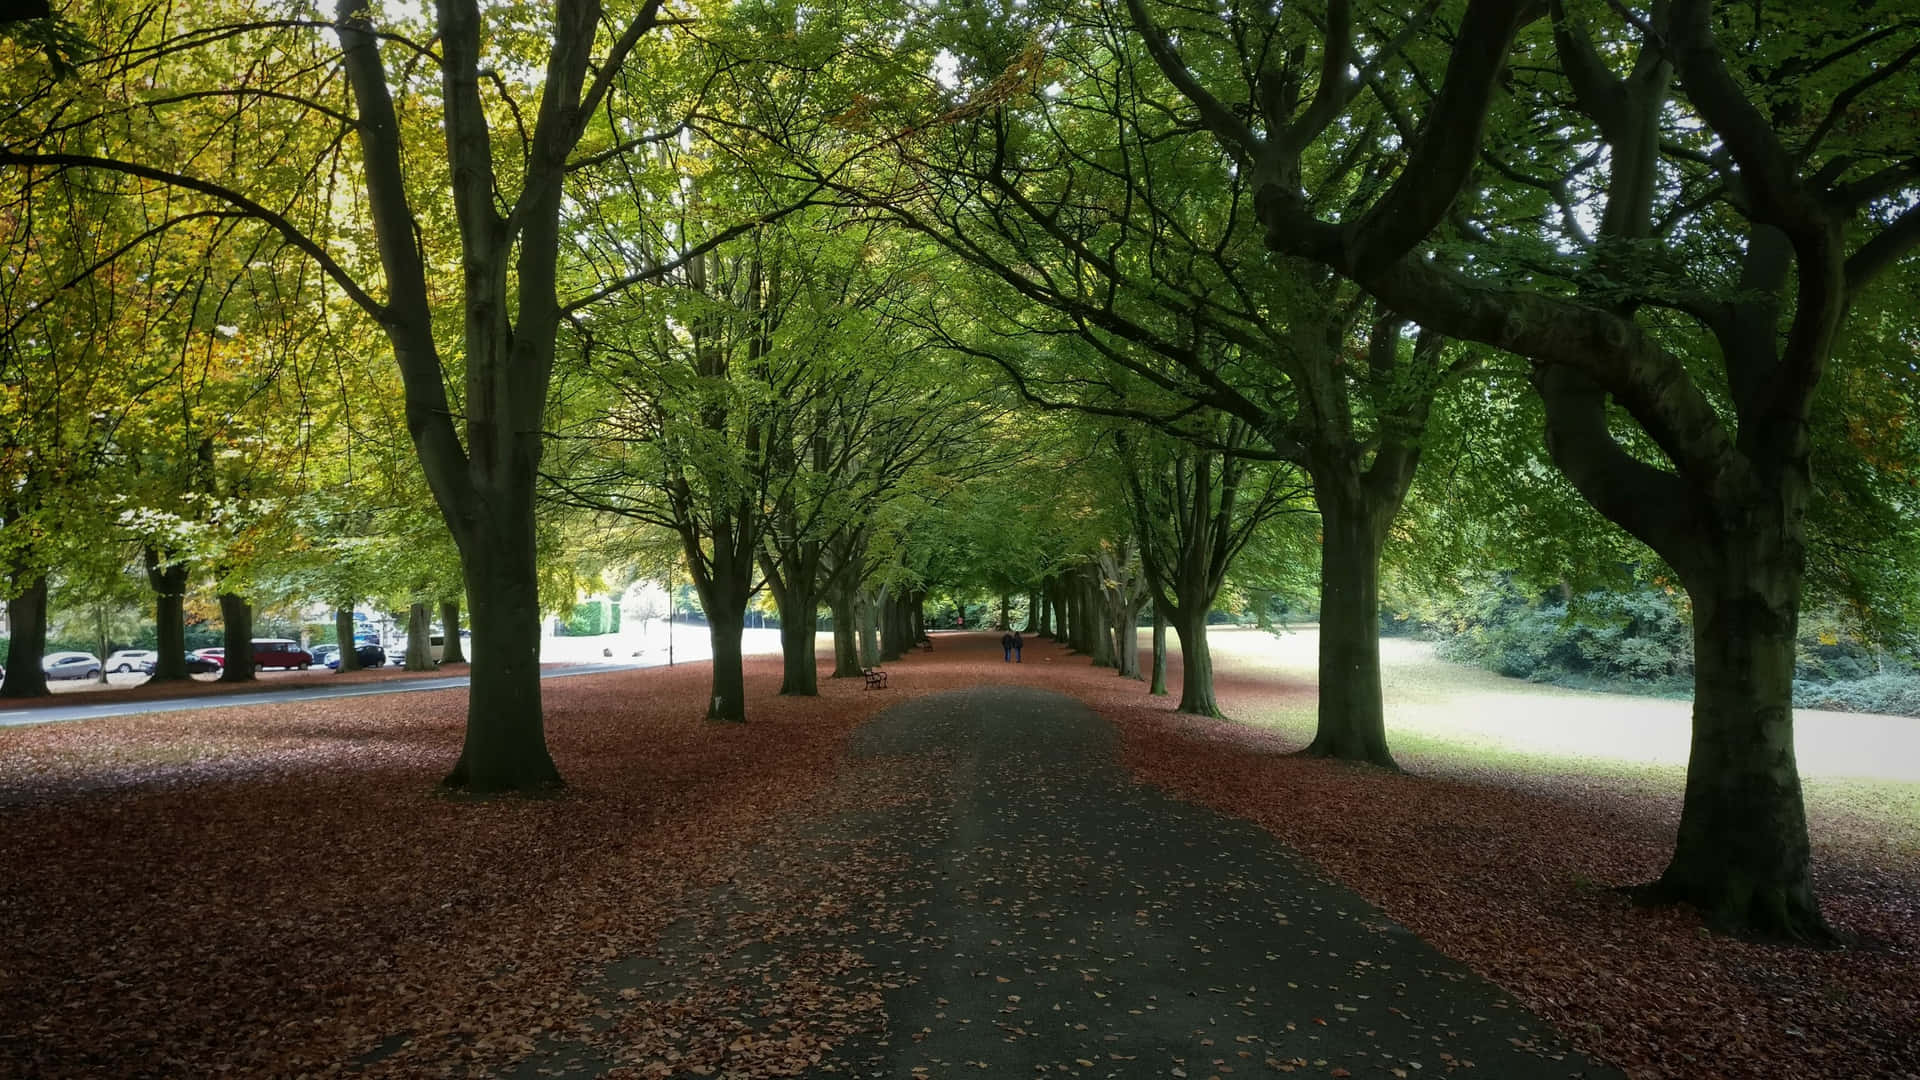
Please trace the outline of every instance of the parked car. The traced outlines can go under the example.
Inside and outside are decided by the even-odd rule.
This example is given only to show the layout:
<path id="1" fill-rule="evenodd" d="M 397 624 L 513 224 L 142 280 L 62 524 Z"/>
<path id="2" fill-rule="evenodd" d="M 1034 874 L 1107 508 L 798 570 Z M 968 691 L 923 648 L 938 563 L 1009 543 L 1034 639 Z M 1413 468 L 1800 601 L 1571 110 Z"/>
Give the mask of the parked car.
<path id="1" fill-rule="evenodd" d="M 217 673 L 224 671 L 222 662 L 216 658 L 203 656 L 190 652 L 186 654 L 186 670 L 188 674 Z"/>
<path id="2" fill-rule="evenodd" d="M 97 678 L 102 671 L 100 659 L 89 652 L 58 652 L 46 655 L 41 663 L 47 680 L 84 679 Z"/>
<path id="3" fill-rule="evenodd" d="M 340 648 L 337 644 L 321 644 L 313 647 L 310 651 L 312 663 L 317 666 L 337 667 Z"/>
<path id="4" fill-rule="evenodd" d="M 443 634 L 436 633 L 431 635 L 430 642 L 430 650 L 434 660 L 438 662 L 442 660 L 444 655 L 445 641 Z M 462 630 L 458 632 L 460 647 L 464 656 L 471 660 L 470 636 L 470 631 Z"/>
<path id="5" fill-rule="evenodd" d="M 289 639 L 252 639 L 253 662 L 256 670 L 267 668 L 288 668 L 307 669 L 313 662 L 312 655 L 300 647 L 297 642 Z"/>
<path id="6" fill-rule="evenodd" d="M 189 655 L 212 661 L 224 671 L 224 647 L 211 647 L 193 651 Z"/>
<path id="7" fill-rule="evenodd" d="M 111 672 L 123 674 L 136 671 L 148 673 L 152 672 L 158 654 L 152 650 L 121 650 L 113 653 L 106 659 L 105 666 Z"/>
<path id="8" fill-rule="evenodd" d="M 445 640 L 443 633 L 434 630 L 429 636 L 429 654 L 434 663 L 438 663 L 444 658 Z M 394 639 L 389 648 L 388 655 L 395 657 L 404 657 L 410 640 L 407 635 L 401 634 Z M 471 659 L 471 632 L 463 629 L 459 633 L 460 643 L 464 656 Z"/>
<path id="9" fill-rule="evenodd" d="M 361 668 L 376 668 L 384 666 L 387 661 L 387 654 L 379 645 L 372 643 L 357 643 L 355 651 Z M 341 662 L 338 646 L 320 646 L 314 652 L 314 662 L 325 666 L 330 669 L 338 670 Z M 323 659 L 320 653 L 321 648 L 330 650 Z"/>

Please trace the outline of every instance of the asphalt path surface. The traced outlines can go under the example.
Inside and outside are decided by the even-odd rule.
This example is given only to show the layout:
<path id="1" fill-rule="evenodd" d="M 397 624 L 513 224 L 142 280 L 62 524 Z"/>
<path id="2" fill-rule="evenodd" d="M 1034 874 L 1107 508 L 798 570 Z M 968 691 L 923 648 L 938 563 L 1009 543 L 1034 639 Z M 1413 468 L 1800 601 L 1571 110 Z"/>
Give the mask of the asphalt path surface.
<path id="1" fill-rule="evenodd" d="M 865 853 L 831 863 L 840 873 L 776 854 L 738 868 L 738 881 L 707 896 L 648 953 L 609 970 L 604 999 L 612 1025 L 637 994 L 668 1003 L 704 979 L 722 981 L 740 1019 L 763 1026 L 786 1007 L 765 991 L 805 949 L 848 949 L 861 958 L 847 969 L 850 988 L 875 990 L 884 1004 L 885 1029 L 851 1037 L 805 1073 L 912 1080 L 954 1076 L 1236 1079 L 1243 1076 L 1617 1078 L 1621 1073 L 1584 1057 L 1503 991 L 1443 955 L 1261 829 L 1136 784 L 1118 762 L 1112 726 L 1072 698 L 1034 689 L 1000 686 L 931 695 L 890 708 L 855 733 L 854 757 L 897 759 L 912 785 L 900 798 L 818 824 L 819 842 Z M 853 909 L 883 912 L 784 936 L 765 932 L 750 897 L 819 897 L 823 907 L 848 903 L 847 864 L 857 864 Z M 506 1076 L 593 1075 L 640 1063 L 602 1045 L 549 1044 Z M 786 901 L 797 926 L 813 903 Z"/>
<path id="2" fill-rule="evenodd" d="M 334 687 L 322 686 L 201 695 L 183 698 L 140 701 L 101 701 L 84 704 L 48 706 L 0 711 L 0 727 L 85 720 L 128 715 L 293 703 L 327 699 L 464 688 L 470 684 L 468 675 L 418 679 L 398 679 L 391 682 L 357 682 Z M 598 674 L 654 666 L 647 663 L 589 664 L 542 671 L 542 679 Z"/>

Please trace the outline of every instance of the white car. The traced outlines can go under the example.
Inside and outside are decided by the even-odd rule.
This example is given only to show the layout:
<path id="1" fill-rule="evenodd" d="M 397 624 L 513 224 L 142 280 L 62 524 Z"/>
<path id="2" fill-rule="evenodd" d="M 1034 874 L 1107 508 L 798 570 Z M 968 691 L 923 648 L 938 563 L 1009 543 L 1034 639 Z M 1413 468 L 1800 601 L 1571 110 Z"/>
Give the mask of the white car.
<path id="1" fill-rule="evenodd" d="M 47 680 L 80 679 L 97 678 L 101 672 L 101 661 L 93 654 L 81 652 L 58 652 L 46 655 L 41 663 Z"/>
<path id="2" fill-rule="evenodd" d="M 151 672 L 158 654 L 151 650 L 123 650 L 112 653 L 104 663 L 108 671 L 124 674 L 131 672 Z"/>

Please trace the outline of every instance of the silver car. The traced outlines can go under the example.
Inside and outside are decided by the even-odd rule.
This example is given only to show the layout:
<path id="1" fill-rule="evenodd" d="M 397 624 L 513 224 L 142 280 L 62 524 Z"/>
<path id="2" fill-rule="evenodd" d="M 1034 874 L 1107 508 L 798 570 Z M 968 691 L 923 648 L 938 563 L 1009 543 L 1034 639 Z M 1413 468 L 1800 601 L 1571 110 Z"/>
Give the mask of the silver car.
<path id="1" fill-rule="evenodd" d="M 91 653 L 79 652 L 56 652 L 43 657 L 43 671 L 48 680 L 83 679 L 99 678 L 102 668 L 101 660 Z"/>

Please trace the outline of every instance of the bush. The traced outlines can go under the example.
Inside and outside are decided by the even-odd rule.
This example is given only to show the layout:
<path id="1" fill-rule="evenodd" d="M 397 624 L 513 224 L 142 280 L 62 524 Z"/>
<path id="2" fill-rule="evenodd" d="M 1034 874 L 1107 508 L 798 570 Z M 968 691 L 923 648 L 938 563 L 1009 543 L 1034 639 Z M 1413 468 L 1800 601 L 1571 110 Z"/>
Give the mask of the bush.
<path id="1" fill-rule="evenodd" d="M 570 636 L 595 636 L 607 632 L 603 627 L 605 606 L 597 601 L 577 604 L 573 610 L 567 622 L 567 631 Z"/>
<path id="2" fill-rule="evenodd" d="M 1691 615 L 1684 594 L 1653 583 L 1629 592 L 1593 591 L 1568 598 L 1559 587 L 1530 595 L 1508 574 L 1471 578 L 1458 596 L 1420 604 L 1421 625 L 1437 638 L 1437 655 L 1511 677 L 1576 687 L 1656 694 L 1690 694 L 1693 666 Z M 1904 658 L 1878 651 L 1848 632 L 1832 612 L 1813 611 L 1803 617 L 1793 696 L 1797 707 L 1920 716 L 1920 672 Z"/>
<path id="3" fill-rule="evenodd" d="M 1908 672 L 1878 674 L 1844 681 L 1822 681 L 1796 680 L 1794 686 L 1795 707 L 1920 717 L 1920 674 Z"/>
<path id="4" fill-rule="evenodd" d="M 1559 587 L 1530 597 L 1507 575 L 1494 575 L 1442 606 L 1432 624 L 1439 638 L 1438 653 L 1445 658 L 1481 666 L 1505 676 L 1550 683 L 1565 679 L 1630 681 L 1664 685 L 1692 674 L 1691 630 L 1680 602 L 1663 588 L 1651 586 L 1630 593 L 1590 592 L 1569 598 Z"/>

